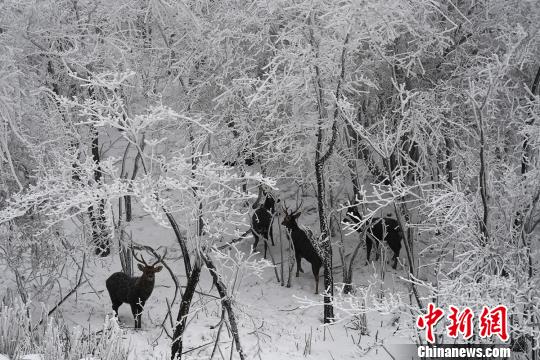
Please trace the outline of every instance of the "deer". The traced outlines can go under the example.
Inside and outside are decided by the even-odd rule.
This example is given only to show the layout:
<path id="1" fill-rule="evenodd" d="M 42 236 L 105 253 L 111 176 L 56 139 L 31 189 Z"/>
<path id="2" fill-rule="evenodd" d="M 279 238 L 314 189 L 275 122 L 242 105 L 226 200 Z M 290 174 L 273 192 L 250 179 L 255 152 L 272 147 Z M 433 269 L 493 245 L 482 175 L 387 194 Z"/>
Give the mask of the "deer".
<path id="1" fill-rule="evenodd" d="M 266 259 L 268 247 L 267 241 L 270 240 L 273 246 L 275 245 L 272 232 L 272 221 L 275 210 L 275 204 L 280 202 L 279 198 L 276 200 L 272 194 L 261 187 L 259 187 L 259 196 L 251 208 L 256 209 L 252 217 L 251 226 L 253 235 L 255 240 L 252 248 L 255 252 L 261 236 L 264 241 L 264 258 Z M 262 196 L 264 196 L 264 202 L 259 206 Z"/>
<path id="2" fill-rule="evenodd" d="M 375 239 L 375 245 L 377 249 L 376 260 L 380 259 L 378 250 L 379 242 L 385 241 L 393 252 L 392 265 L 393 270 L 397 268 L 397 263 L 401 248 L 402 233 L 399 224 L 395 219 L 388 217 L 381 218 L 372 218 L 366 226 L 370 226 L 366 234 L 366 243 L 367 261 L 369 264 L 373 241 Z M 346 218 L 342 222 L 356 225 L 356 231 L 362 234 L 363 227 L 358 226 L 362 220 L 362 216 L 355 205 L 349 205 L 347 208 Z"/>
<path id="3" fill-rule="evenodd" d="M 300 228 L 298 225 L 297 220 L 301 213 L 299 210 L 302 204 L 301 202 L 294 211 L 289 211 L 284 203 L 282 209 L 284 213 L 284 218 L 282 223 L 288 230 L 289 236 L 292 241 L 294 248 L 297 266 L 296 273 L 296 277 L 299 277 L 299 273 L 304 272 L 301 266 L 302 257 L 310 263 L 311 263 L 313 274 L 315 278 L 315 294 L 318 294 L 319 282 L 319 272 L 322 265 L 322 260 L 305 230 Z"/>
<path id="4" fill-rule="evenodd" d="M 144 306 L 153 291 L 155 280 L 155 273 L 162 271 L 162 266 L 155 266 L 162 261 L 166 257 L 167 249 L 162 256 L 157 258 L 157 261 L 150 265 L 145 261 L 142 253 L 139 259 L 134 252 L 133 256 L 138 262 L 138 269 L 142 271 L 142 275 L 138 277 L 132 277 L 122 272 L 113 273 L 106 281 L 106 287 L 108 291 L 116 317 L 118 317 L 118 309 L 124 303 L 129 304 L 135 321 L 135 328 L 141 329 L 141 317 Z"/>

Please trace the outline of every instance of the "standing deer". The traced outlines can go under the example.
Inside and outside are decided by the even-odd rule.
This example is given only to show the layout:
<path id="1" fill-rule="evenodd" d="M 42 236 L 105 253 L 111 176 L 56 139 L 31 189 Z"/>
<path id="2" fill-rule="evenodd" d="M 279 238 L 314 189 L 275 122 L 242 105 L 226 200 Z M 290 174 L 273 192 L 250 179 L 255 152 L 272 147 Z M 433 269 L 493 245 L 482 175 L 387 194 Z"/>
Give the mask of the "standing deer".
<path id="1" fill-rule="evenodd" d="M 106 281 L 106 286 L 109 293 L 113 310 L 118 318 L 118 308 L 124 303 L 131 305 L 131 310 L 135 320 L 135 328 L 141 328 L 141 317 L 144 306 L 153 291 L 155 280 L 155 273 L 162 271 L 162 266 L 155 266 L 159 263 L 162 262 L 167 252 L 165 249 L 165 253 L 155 261 L 152 265 L 148 265 L 142 255 L 139 259 L 134 252 L 133 257 L 139 262 L 138 267 L 142 272 L 142 276 L 134 277 L 129 276 L 123 272 L 117 272 L 111 275 Z"/>
<path id="2" fill-rule="evenodd" d="M 397 260 L 400 254 L 402 234 L 398 223 L 395 219 L 388 217 L 381 218 L 372 218 L 370 222 L 363 226 L 370 226 L 366 234 L 366 244 L 367 260 L 369 263 L 373 242 L 372 237 L 376 239 L 375 244 L 377 252 L 376 255 L 376 260 L 378 260 L 379 256 L 378 248 L 379 242 L 386 241 L 393 253 L 392 269 L 397 269 Z M 348 206 L 346 216 L 343 222 L 358 225 L 362 220 L 362 216 L 355 205 Z M 356 226 L 356 230 L 360 233 L 362 232 L 362 227 Z"/>
<path id="3" fill-rule="evenodd" d="M 294 248 L 297 265 L 296 277 L 299 277 L 299 272 L 304 272 L 301 266 L 301 259 L 304 258 L 311 264 L 313 274 L 315 278 L 315 294 L 318 294 L 319 276 L 319 271 L 322 265 L 322 261 L 318 253 L 305 230 L 301 229 L 298 225 L 296 221 L 302 212 L 298 211 L 301 206 L 301 203 L 295 210 L 289 212 L 286 206 L 283 206 L 284 217 L 282 224 L 288 229 Z"/>
<path id="4" fill-rule="evenodd" d="M 252 217 L 251 228 L 252 226 L 252 231 L 255 241 L 253 247 L 253 251 L 255 251 L 261 236 L 264 241 L 264 258 L 266 258 L 268 247 L 267 241 L 270 240 L 274 246 L 272 230 L 272 219 L 275 212 L 275 204 L 280 201 L 279 199 L 275 200 L 274 196 L 260 187 L 259 190 L 259 197 L 253 205 L 253 209 L 257 208 Z M 263 195 L 264 197 L 264 201 L 262 205 L 258 205 Z"/>

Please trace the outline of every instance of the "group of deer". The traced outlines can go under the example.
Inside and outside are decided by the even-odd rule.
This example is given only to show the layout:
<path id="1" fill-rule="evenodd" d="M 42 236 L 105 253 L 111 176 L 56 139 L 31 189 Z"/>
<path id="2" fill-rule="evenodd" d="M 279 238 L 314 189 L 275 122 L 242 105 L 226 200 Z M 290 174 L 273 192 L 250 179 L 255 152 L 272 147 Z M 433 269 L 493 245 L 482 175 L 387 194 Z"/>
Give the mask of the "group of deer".
<path id="1" fill-rule="evenodd" d="M 141 276 L 133 277 L 121 272 L 114 273 L 106 281 L 106 286 L 112 303 L 112 307 L 117 317 L 119 307 L 124 303 L 129 304 L 135 321 L 135 328 L 141 328 L 141 315 L 145 304 L 153 291 L 155 280 L 155 273 L 160 272 L 163 268 L 157 264 L 162 262 L 167 251 L 152 264 L 148 264 L 142 255 L 138 258 L 136 254 L 132 255 L 138 262 L 138 269 L 143 272 Z M 282 223 L 286 228 L 294 249 L 296 264 L 296 277 L 299 277 L 299 273 L 304 272 L 301 266 L 301 260 L 304 259 L 310 263 L 315 280 L 315 293 L 318 294 L 319 284 L 319 272 L 323 262 L 307 232 L 298 225 L 297 220 L 301 214 L 302 201 L 295 209 L 291 211 L 284 204 L 282 208 L 284 215 Z M 264 242 L 264 257 L 266 258 L 269 239 L 274 246 L 272 231 L 272 222 L 275 212 L 275 205 L 281 201 L 275 198 L 271 193 L 262 191 L 252 208 L 256 209 L 252 217 L 252 232 L 255 239 L 253 250 L 255 250 L 261 238 Z M 394 254 L 392 268 L 396 268 L 401 246 L 401 240 L 402 236 L 397 221 L 391 218 L 375 218 L 369 223 L 370 228 L 366 237 L 367 260 L 369 262 L 374 240 L 377 248 L 380 241 L 386 241 Z M 349 205 L 344 222 L 359 225 L 362 221 L 362 217 L 355 205 Z M 356 231 L 362 232 L 361 227 L 357 226 Z M 259 205 L 262 194 L 264 201 Z"/>
<path id="2" fill-rule="evenodd" d="M 315 280 L 315 293 L 318 294 L 319 272 L 323 262 L 312 241 L 304 229 L 298 225 L 297 220 L 301 213 L 302 201 L 293 211 L 289 211 L 284 204 L 282 208 L 284 216 L 282 223 L 286 228 L 294 249 L 297 267 L 295 276 L 299 278 L 299 272 L 303 272 L 301 265 L 302 258 L 310 263 Z M 370 223 L 365 225 L 370 227 L 366 233 L 366 245 L 367 259 L 369 263 L 374 241 L 376 248 L 376 261 L 379 257 L 378 247 L 380 242 L 385 241 L 393 252 L 392 268 L 396 269 L 401 247 L 402 234 L 398 223 L 395 219 L 387 217 L 371 219 Z M 255 240 L 253 248 L 255 252 L 260 239 L 264 239 L 264 257 L 266 258 L 269 239 L 274 244 L 272 229 L 272 222 L 275 212 L 275 204 L 281 201 L 268 192 L 260 191 L 259 197 L 252 207 L 256 209 L 252 217 L 252 232 Z M 344 222 L 355 225 L 356 232 L 362 233 L 363 227 L 359 226 L 362 222 L 362 216 L 355 205 L 349 204 Z M 266 199 L 258 206 L 261 195 Z"/>

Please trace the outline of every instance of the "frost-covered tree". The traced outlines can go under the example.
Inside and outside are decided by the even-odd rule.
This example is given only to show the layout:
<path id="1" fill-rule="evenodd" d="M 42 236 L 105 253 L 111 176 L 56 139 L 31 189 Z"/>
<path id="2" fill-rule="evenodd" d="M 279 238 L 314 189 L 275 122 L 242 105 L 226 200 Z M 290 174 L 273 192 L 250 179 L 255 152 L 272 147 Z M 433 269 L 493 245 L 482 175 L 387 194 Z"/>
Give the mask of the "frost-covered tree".
<path id="1" fill-rule="evenodd" d="M 502 302 L 510 309 L 513 342 L 526 342 L 532 358 L 537 359 L 539 328 L 537 237 L 539 189 L 538 180 L 538 129 L 540 72 L 538 27 L 540 11 L 532 1 L 390 1 L 201 1 L 181 2 L 130 0 L 101 3 L 88 0 L 7 2 L 1 4 L 0 19 L 0 257 L 12 274 L 13 285 L 22 301 L 47 301 L 64 278 L 74 291 L 80 282 L 88 255 L 120 251 L 124 271 L 129 273 L 131 248 L 154 250 L 152 242 L 140 243 L 129 237 L 129 230 L 138 223 L 137 213 L 148 215 L 159 225 L 169 228 L 177 242 L 187 286 L 174 323 L 172 357 L 182 353 L 182 336 L 187 328 L 191 302 L 203 268 L 208 269 L 232 327 L 235 322 L 235 294 L 239 285 L 230 280 L 241 271 L 260 272 L 268 263 L 255 261 L 247 254 L 226 255 L 215 248 L 248 230 L 246 205 L 261 184 L 274 188 L 281 182 L 313 190 L 318 210 L 318 234 L 314 239 L 325 264 L 324 323 L 374 311 L 399 313 L 410 333 L 415 333 L 415 317 L 424 311 L 428 302 L 477 308 Z M 362 210 L 361 227 L 382 212 L 393 211 L 403 235 L 402 278 L 406 295 L 383 287 L 385 263 L 379 262 L 378 283 L 356 288 L 352 274 L 361 243 L 347 265 L 342 251 L 344 287 L 334 285 L 333 256 L 338 241 L 339 215 L 347 198 Z M 245 357 L 237 331 L 233 330 L 239 357 Z M 75 275 L 62 273 L 65 264 L 77 270 Z"/>

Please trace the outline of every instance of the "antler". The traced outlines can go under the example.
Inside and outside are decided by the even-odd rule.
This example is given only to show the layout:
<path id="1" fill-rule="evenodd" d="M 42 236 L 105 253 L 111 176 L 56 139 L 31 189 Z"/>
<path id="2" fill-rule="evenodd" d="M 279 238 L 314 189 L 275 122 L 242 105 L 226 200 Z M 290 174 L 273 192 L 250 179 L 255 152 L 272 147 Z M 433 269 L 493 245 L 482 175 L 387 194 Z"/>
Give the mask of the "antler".
<path id="1" fill-rule="evenodd" d="M 138 258 L 135 253 L 134 251 L 133 253 L 133 257 L 140 263 L 144 264 L 146 266 L 148 266 L 141 253 L 141 258 Z"/>
<path id="2" fill-rule="evenodd" d="M 286 201 L 284 200 L 282 204 L 282 209 L 283 211 L 286 215 L 289 214 L 288 211 L 288 209 L 286 205 Z"/>
<path id="3" fill-rule="evenodd" d="M 291 213 L 293 214 L 297 212 L 302 206 L 304 201 L 303 196 L 303 188 L 302 190 L 302 194 L 300 202 L 300 204 L 298 204 L 298 197 L 300 188 L 299 190 L 298 188 L 296 195 L 296 209 Z"/>
<path id="4" fill-rule="evenodd" d="M 288 215 L 292 215 L 296 213 L 302 206 L 304 201 L 303 198 L 301 200 L 299 204 L 298 201 L 298 196 L 297 197 L 296 206 L 295 210 L 289 212 L 289 210 L 286 204 L 286 202 L 284 199 L 282 203 L 282 208 L 285 214 Z M 298 194 L 298 192 L 296 193 Z"/>
<path id="5" fill-rule="evenodd" d="M 161 256 L 157 258 L 158 260 L 150 266 L 154 266 L 161 262 L 162 262 L 165 257 L 167 253 L 167 250 L 169 249 L 166 248 L 162 256 Z"/>

